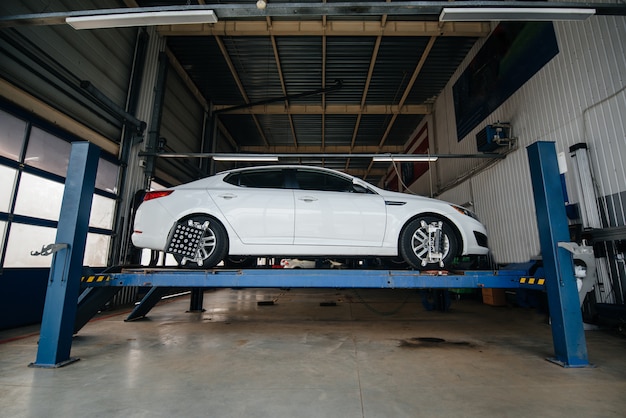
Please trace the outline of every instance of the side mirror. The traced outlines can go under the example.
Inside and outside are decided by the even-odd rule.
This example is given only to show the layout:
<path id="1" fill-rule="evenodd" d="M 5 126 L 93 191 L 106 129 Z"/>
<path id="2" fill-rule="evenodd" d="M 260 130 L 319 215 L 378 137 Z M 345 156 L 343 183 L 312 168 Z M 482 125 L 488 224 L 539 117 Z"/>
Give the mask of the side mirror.
<path id="1" fill-rule="evenodd" d="M 352 183 L 353 185 L 353 192 L 358 193 L 371 193 L 369 189 L 361 183 L 358 179 L 354 178 L 353 179 Z"/>

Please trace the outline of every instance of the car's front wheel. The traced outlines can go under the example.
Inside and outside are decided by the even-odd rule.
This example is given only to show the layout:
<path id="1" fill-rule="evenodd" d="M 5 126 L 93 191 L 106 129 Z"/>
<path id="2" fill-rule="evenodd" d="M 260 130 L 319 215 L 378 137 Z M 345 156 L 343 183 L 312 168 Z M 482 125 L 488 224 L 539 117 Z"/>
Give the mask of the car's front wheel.
<path id="1" fill-rule="evenodd" d="M 412 221 L 405 227 L 400 236 L 399 243 L 399 251 L 401 256 L 408 264 L 417 269 L 430 269 L 449 268 L 455 258 L 458 254 L 460 247 L 458 240 L 453 228 L 448 221 L 431 216 L 423 216 Z"/>
<path id="2" fill-rule="evenodd" d="M 179 221 L 179 224 L 189 225 L 202 230 L 197 249 L 192 256 L 183 256 L 178 254 L 174 254 L 176 261 L 182 266 L 194 268 L 212 268 L 225 258 L 228 250 L 228 238 L 226 230 L 220 222 L 207 216 L 195 215 L 195 216 Z"/>

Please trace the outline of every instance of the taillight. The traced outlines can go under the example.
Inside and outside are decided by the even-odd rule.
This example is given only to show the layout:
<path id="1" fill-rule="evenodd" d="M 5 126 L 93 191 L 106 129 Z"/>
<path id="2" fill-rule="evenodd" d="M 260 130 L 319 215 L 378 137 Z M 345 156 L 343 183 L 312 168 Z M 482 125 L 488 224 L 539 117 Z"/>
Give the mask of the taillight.
<path id="1" fill-rule="evenodd" d="M 143 201 L 147 201 L 163 197 L 168 196 L 173 193 L 173 190 L 160 190 L 158 191 L 150 191 L 145 194 Z"/>

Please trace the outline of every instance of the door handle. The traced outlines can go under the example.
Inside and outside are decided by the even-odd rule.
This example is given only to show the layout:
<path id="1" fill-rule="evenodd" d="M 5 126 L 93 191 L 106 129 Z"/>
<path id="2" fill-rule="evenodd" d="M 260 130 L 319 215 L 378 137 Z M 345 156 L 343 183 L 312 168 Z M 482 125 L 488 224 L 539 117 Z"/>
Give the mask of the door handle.
<path id="1" fill-rule="evenodd" d="M 229 200 L 237 197 L 237 195 L 229 193 L 225 193 L 227 194 L 222 194 L 218 196 L 226 200 Z"/>
<path id="2" fill-rule="evenodd" d="M 318 199 L 312 196 L 302 196 L 304 197 L 300 197 L 299 200 L 309 203 L 312 202 L 319 200 Z"/>

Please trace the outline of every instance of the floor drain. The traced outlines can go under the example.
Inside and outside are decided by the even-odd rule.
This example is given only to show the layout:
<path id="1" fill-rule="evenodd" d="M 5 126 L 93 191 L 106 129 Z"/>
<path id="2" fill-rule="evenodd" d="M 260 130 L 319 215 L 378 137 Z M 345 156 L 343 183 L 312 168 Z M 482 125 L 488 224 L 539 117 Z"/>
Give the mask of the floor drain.
<path id="1" fill-rule="evenodd" d="M 470 347 L 474 346 L 469 342 L 465 341 L 448 341 L 444 339 L 435 337 L 417 337 L 404 340 L 400 340 L 400 347 L 421 348 L 430 348 L 439 347 L 443 348 L 455 346 L 465 346 Z"/>
<path id="2" fill-rule="evenodd" d="M 441 338 L 429 337 L 418 337 L 411 340 L 427 343 L 442 343 L 446 342 L 446 340 Z"/>

